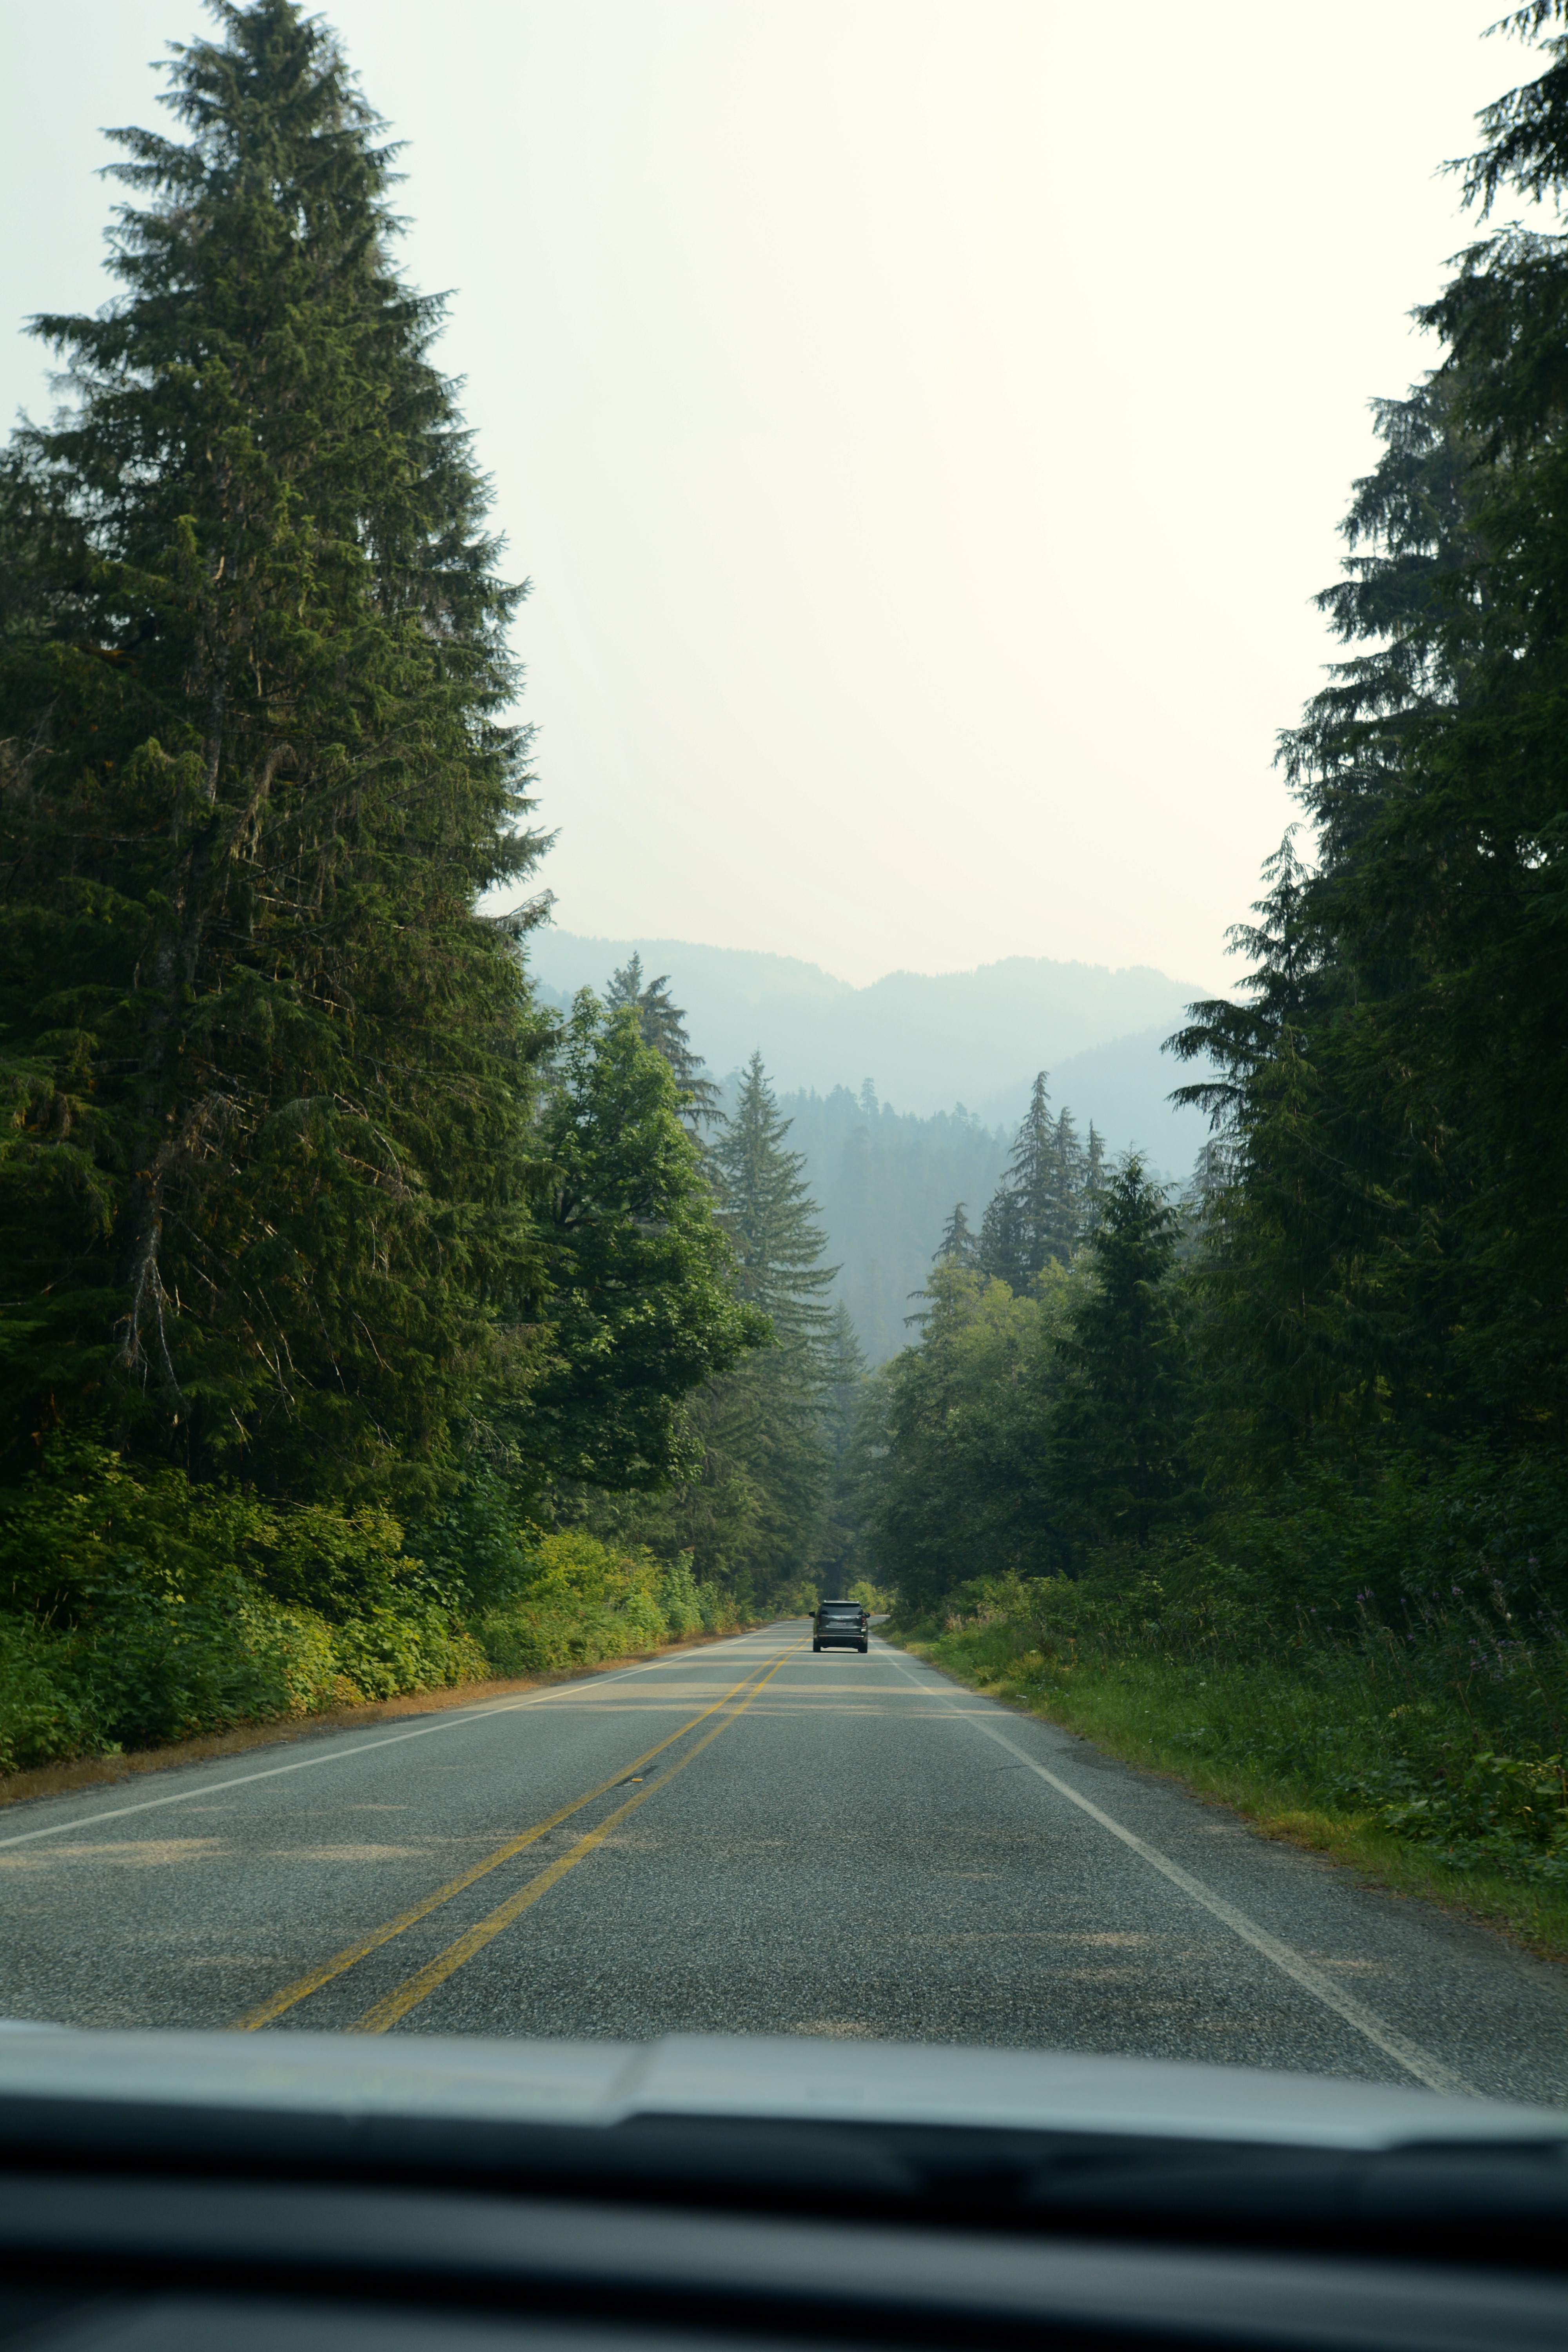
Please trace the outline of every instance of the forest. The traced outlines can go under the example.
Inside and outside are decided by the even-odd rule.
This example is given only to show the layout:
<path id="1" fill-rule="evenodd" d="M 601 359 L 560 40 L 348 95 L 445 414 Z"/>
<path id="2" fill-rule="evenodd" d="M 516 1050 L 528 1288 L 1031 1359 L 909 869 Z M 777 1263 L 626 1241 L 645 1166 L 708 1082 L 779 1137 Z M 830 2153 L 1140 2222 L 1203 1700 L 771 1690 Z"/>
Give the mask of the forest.
<path id="1" fill-rule="evenodd" d="M 869 1079 L 855 1093 L 841 1086 L 822 1096 L 813 1091 L 780 1093 L 779 1108 L 789 1118 L 791 1148 L 797 1150 L 826 1237 L 826 1254 L 840 1268 L 833 1296 L 845 1309 L 870 1364 L 879 1364 L 901 1349 L 930 1266 L 934 1236 L 940 1234 L 955 1201 L 972 1203 L 977 1220 L 998 1185 L 1008 1155 L 1009 1135 L 958 1109 L 921 1118 L 880 1102 Z"/>
<path id="2" fill-rule="evenodd" d="M 1562 209 L 1568 160 L 1568 10 L 1543 2 L 1512 21 L 1544 68 L 1482 114 L 1482 148 L 1458 167 L 1478 232 L 1438 298 L 1418 313 L 1436 362 L 1407 394 L 1374 404 L 1380 455 L 1344 516 L 1342 575 L 1318 599 L 1345 652 L 1280 746 L 1307 837 L 1287 836 L 1235 941 L 1250 967 L 1237 999 L 1195 1003 L 1171 1050 L 1203 1071 L 1185 1092 L 1210 1115 L 1211 1140 L 1180 1201 L 1130 1157 L 1108 1171 L 1050 1238 L 1024 1138 L 1009 1275 L 995 1219 L 989 1246 L 955 1220 L 931 1276 L 921 1338 L 872 1381 L 851 1444 L 857 1531 L 870 1574 L 898 1590 L 904 1628 L 946 1664 L 1319 1843 L 1478 1904 L 1562 1949 L 1568 1928 L 1568 1228 L 1560 1162 L 1568 1125 L 1568 238 L 1492 218 L 1518 201 Z"/>
<path id="3" fill-rule="evenodd" d="M 1490 109 L 1463 182 L 1478 236 L 1422 318 L 1436 364 L 1375 413 L 1382 456 L 1352 494 L 1342 575 L 1319 599 L 1344 652 L 1280 749 L 1301 812 L 1235 942 L 1250 967 L 1236 995 L 1193 1005 L 1171 1048 L 1211 1139 L 1179 1192 L 1037 1084 L 1011 1145 L 962 1118 L 901 1122 L 871 1097 L 780 1096 L 759 1054 L 721 1090 L 664 976 L 631 960 L 565 1004 L 530 982 L 530 947 L 551 907 L 509 626 L 522 594 L 489 526 L 486 478 L 437 352 L 442 309 L 398 275 L 395 153 L 327 27 L 291 0 L 222 5 L 216 37 L 173 53 L 173 135 L 125 130 L 106 308 L 34 322 L 65 373 L 62 407 L 12 436 L 0 478 L 0 1771 L 444 1684 L 567 1670 L 857 1591 L 942 1664 L 1329 1846 L 1449 1884 L 1536 1935 L 1567 1903 L 1568 1235 L 1560 1171 L 1568 1106 L 1568 238 L 1493 220 L 1507 200 L 1560 205 L 1568 164 L 1568 4 L 1543 0 L 1517 21 L 1542 70 Z"/>
<path id="4" fill-rule="evenodd" d="M 63 403 L 48 425 L 22 425 L 0 464 L 0 1769 L 481 1676 L 557 1669 L 740 1622 L 802 1581 L 831 1455 L 824 1418 L 855 1345 L 830 1310 L 815 1221 L 760 1064 L 721 1118 L 666 992 L 630 970 L 561 1010 L 530 990 L 526 945 L 548 909 L 509 626 L 522 591 L 503 575 L 476 453 L 435 353 L 442 310 L 398 276 L 395 153 L 328 28 L 290 0 L 218 7 L 217 37 L 174 50 L 168 93 L 176 135 L 121 131 L 110 304 L 34 322 L 63 369 Z"/>

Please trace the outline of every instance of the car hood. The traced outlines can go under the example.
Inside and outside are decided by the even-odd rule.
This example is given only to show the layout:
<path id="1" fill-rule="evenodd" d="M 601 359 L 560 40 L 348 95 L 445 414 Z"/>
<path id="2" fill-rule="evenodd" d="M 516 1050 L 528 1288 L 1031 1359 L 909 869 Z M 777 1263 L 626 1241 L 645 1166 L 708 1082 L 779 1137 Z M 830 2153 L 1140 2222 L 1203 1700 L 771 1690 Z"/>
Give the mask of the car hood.
<path id="1" fill-rule="evenodd" d="M 0 2021 L 0 2097 L 85 2099 L 305 2113 L 609 2126 L 639 2116 L 721 2116 L 1084 2132 L 1350 2150 L 1443 2145 L 1568 2143 L 1568 2114 L 1541 2107 L 1443 2096 L 1422 2089 L 1246 2068 L 1025 2050 L 837 2042 L 806 2037 L 676 2035 L 644 2043 L 411 2036 L 374 2040 L 307 2032 L 81 2032 Z"/>

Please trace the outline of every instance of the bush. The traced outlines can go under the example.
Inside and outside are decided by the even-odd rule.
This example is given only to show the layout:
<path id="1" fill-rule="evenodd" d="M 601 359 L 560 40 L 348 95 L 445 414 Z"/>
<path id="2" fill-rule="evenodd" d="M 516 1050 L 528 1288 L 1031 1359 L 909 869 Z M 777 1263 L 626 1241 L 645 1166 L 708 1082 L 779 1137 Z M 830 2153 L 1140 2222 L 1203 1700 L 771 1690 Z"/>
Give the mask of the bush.
<path id="1" fill-rule="evenodd" d="M 660 1591 L 674 1571 L 645 1548 L 617 1549 L 579 1529 L 550 1534 L 535 1533 L 530 1546 L 530 1577 L 526 1591 L 504 1605 L 482 1612 L 472 1621 L 472 1633 L 493 1665 L 503 1675 L 522 1675 L 590 1664 L 657 1645 L 666 1638 L 668 1622 Z M 678 1591 L 684 1611 L 685 1586 Z"/>
<path id="2" fill-rule="evenodd" d="M 657 1590 L 657 1598 L 665 1621 L 668 1638 L 681 1639 L 708 1629 L 703 1612 L 704 1594 L 694 1575 L 691 1551 L 681 1551 L 673 1561 L 663 1565 Z"/>
<path id="3" fill-rule="evenodd" d="M 40 1468 L 0 1499 L 0 1769 L 183 1738 L 195 1734 L 487 1675 L 489 1664 L 473 1637 L 433 1598 L 420 1561 L 403 1552 L 401 1527 L 384 1511 L 311 1505 L 279 1509 L 229 1489 L 196 1487 L 172 1468 L 135 1475 L 110 1448 L 78 1440 L 47 1448 Z"/>
<path id="4" fill-rule="evenodd" d="M 0 1772 L 9 1772 L 51 1758 L 101 1748 L 89 1707 L 79 1686 L 69 1643 L 30 1618 L 0 1613 Z"/>
<path id="5" fill-rule="evenodd" d="M 110 1448 L 77 1440 L 48 1448 L 37 1471 L 0 1498 L 0 1772 L 61 1758 L 161 1744 L 237 1725 L 503 1675 L 569 1670 L 741 1622 L 734 1602 L 695 1580 L 689 1552 L 662 1562 L 644 1548 L 616 1548 L 583 1532 L 503 1528 L 492 1490 L 471 1487 L 430 1531 L 448 1548 L 431 1564 L 405 1549 L 400 1523 L 376 1507 L 271 1507 L 231 1489 L 196 1487 L 172 1468 L 136 1474 Z M 462 1622 L 445 1597 L 468 1579 L 506 1595 Z M 460 1536 L 468 1568 L 455 1566 Z"/>

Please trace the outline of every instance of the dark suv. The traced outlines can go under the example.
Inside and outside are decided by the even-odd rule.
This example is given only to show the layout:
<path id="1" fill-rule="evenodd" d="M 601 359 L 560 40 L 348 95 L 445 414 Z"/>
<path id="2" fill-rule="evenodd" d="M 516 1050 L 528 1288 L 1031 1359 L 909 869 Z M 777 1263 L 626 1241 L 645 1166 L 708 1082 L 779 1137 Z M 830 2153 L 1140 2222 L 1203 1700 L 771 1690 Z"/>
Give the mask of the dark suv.
<path id="1" fill-rule="evenodd" d="M 853 1646 L 864 1654 L 868 1647 L 869 1617 L 867 1610 L 849 1600 L 825 1600 L 820 1604 L 813 1622 L 813 1651 L 819 1652 L 826 1646 Z"/>

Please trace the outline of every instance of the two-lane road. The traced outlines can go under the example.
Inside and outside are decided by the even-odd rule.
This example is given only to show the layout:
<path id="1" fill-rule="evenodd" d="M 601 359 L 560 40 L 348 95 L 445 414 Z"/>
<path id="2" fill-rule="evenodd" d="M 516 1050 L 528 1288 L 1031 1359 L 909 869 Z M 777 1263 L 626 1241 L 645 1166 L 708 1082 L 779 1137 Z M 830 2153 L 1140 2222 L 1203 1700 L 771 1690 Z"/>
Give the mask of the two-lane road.
<path id="1" fill-rule="evenodd" d="M 888 1645 L 813 1655 L 803 1622 L 497 1703 L 311 1740 L 0 1812 L 0 2014 L 94 2026 L 163 2025 L 645 2038 L 673 2031 L 783 2032 L 1072 2048 L 1279 2066 L 1568 2104 L 1568 2001 L 1563 1971 L 1520 1957 L 1486 1934 L 1378 1893 L 1051 1727 L 969 1694 Z"/>

